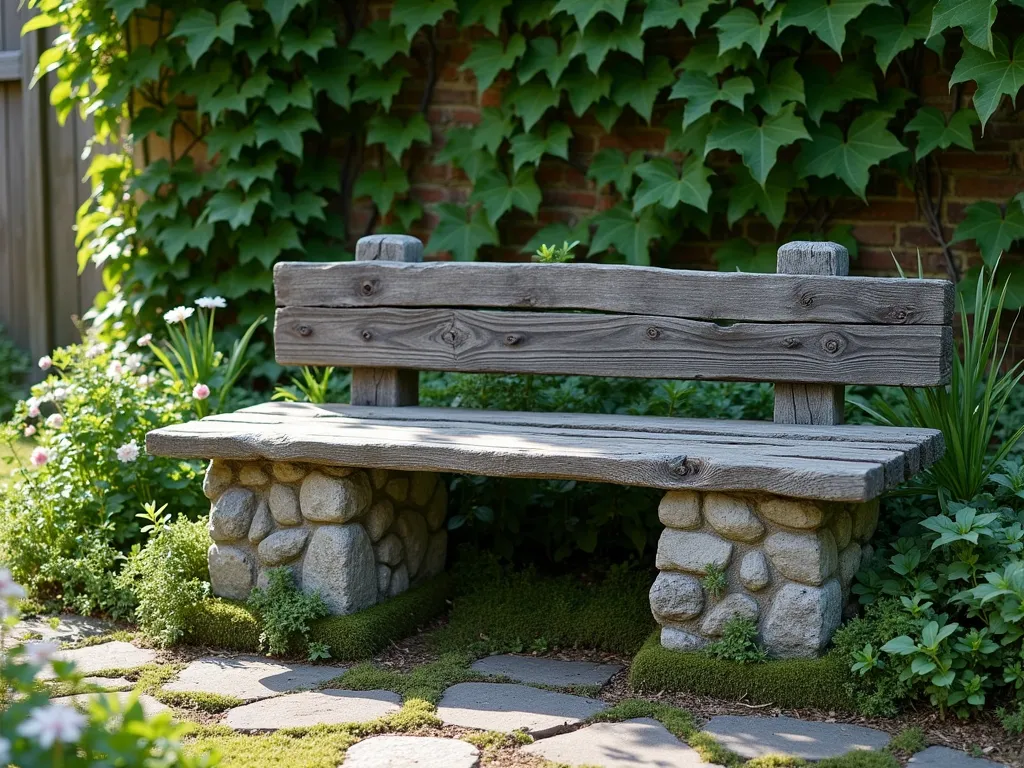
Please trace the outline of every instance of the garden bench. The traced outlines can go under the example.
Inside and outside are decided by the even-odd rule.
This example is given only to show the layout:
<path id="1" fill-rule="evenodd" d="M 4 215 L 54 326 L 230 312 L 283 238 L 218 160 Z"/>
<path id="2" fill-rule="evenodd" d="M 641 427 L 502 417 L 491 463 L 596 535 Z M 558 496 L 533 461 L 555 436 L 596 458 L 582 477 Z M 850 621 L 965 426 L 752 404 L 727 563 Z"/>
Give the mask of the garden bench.
<path id="1" fill-rule="evenodd" d="M 212 500 L 210 564 L 213 592 L 240 600 L 274 567 L 290 563 L 303 590 L 320 590 L 333 612 L 348 613 L 367 607 L 439 572 L 444 567 L 446 492 L 436 473 L 449 472 L 508 477 L 566 478 L 664 489 L 658 515 L 665 526 L 655 559 L 660 572 L 649 596 L 666 648 L 697 649 L 735 617 L 757 620 L 766 647 L 778 657 L 815 655 L 826 645 L 840 618 L 854 573 L 869 553 L 881 495 L 936 461 L 944 449 L 939 431 L 843 424 L 844 384 L 934 386 L 948 383 L 952 361 L 953 287 L 945 281 L 849 277 L 846 249 L 831 243 L 791 243 L 779 249 L 779 274 L 725 273 L 582 264 L 421 263 L 422 243 L 405 236 L 374 236 L 360 240 L 354 263 L 279 263 L 275 269 L 277 362 L 287 365 L 351 366 L 351 405 L 272 403 L 156 430 L 146 438 L 150 454 L 212 460 L 203 487 Z M 583 375 L 774 382 L 775 422 L 511 412 L 418 407 L 418 370 Z M 710 573 L 721 589 L 707 589 Z"/>

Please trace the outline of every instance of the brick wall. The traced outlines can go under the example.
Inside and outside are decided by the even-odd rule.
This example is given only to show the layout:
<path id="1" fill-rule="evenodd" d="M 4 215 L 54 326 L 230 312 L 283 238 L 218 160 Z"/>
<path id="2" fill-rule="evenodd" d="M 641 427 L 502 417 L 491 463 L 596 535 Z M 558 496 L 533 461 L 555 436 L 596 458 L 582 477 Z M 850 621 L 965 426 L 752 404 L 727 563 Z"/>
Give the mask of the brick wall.
<path id="1" fill-rule="evenodd" d="M 503 247 L 487 249 L 480 255 L 485 259 L 510 260 L 529 258 L 519 250 L 538 229 L 557 220 L 572 224 L 618 202 L 617 194 L 600 190 L 583 173 L 594 153 L 607 147 L 661 154 L 667 130 L 647 125 L 627 108 L 609 136 L 594 119 L 576 120 L 569 109 L 560 117 L 573 128 L 569 162 L 547 158 L 538 170 L 537 180 L 544 197 L 537 219 L 513 210 L 499 224 Z M 460 170 L 433 163 L 433 153 L 442 146 L 447 128 L 477 123 L 481 107 L 500 106 L 502 78 L 480 96 L 472 73 L 459 70 L 479 32 L 461 32 L 447 20 L 437 29 L 437 79 L 426 115 L 434 130 L 434 148 L 414 152 L 410 162 L 412 193 L 429 211 L 411 233 L 426 241 L 435 222 L 429 206 L 441 202 L 466 203 L 471 186 Z M 918 255 L 928 276 L 948 275 L 944 251 L 932 236 L 913 189 L 894 173 L 876 174 L 869 187 L 867 204 L 854 197 L 837 201 L 827 223 L 850 225 L 861 251 L 852 266 L 855 274 L 894 274 L 894 257 L 908 273 L 917 271 Z M 960 150 L 942 152 L 938 162 L 941 175 L 933 174 L 929 187 L 938 207 L 947 243 L 969 204 L 982 199 L 1002 204 L 1024 188 L 1024 114 L 1006 99 L 987 125 L 984 136 L 975 128 L 976 153 Z M 799 203 L 791 206 L 793 219 L 785 221 L 777 234 L 763 217 L 749 217 L 727 230 L 722 223 L 708 238 L 694 229 L 668 250 L 652 246 L 652 259 L 657 265 L 715 269 L 711 254 L 723 240 L 743 236 L 760 243 L 784 242 L 792 232 L 813 230 L 819 211 L 802 211 Z M 955 60 L 945 61 L 928 51 L 924 64 L 920 92 L 926 104 L 949 112 L 958 98 L 960 107 L 969 105 L 972 86 L 950 92 L 948 81 Z M 426 82 L 425 44 L 421 36 L 416 39 L 408 66 L 413 75 L 394 104 L 411 112 L 419 108 Z M 687 36 L 665 36 L 648 44 L 675 64 L 685 56 L 691 41 Z M 949 249 L 960 273 L 980 261 L 973 243 L 956 243 Z M 363 233 L 372 215 L 366 206 L 355 206 L 350 230 L 355 237 Z M 707 159 L 719 172 L 738 159 L 734 154 L 715 151 Z M 1024 332 L 1015 332 L 1015 358 L 1024 360 Z M 387 17 L 390 5 L 383 3 L 371 7 L 373 18 Z M 663 124 L 667 110 L 655 110 L 653 126 Z M 780 153 L 780 162 L 792 161 L 793 151 Z M 1007 258 L 1020 263 L 1022 253 L 1010 253 Z"/>

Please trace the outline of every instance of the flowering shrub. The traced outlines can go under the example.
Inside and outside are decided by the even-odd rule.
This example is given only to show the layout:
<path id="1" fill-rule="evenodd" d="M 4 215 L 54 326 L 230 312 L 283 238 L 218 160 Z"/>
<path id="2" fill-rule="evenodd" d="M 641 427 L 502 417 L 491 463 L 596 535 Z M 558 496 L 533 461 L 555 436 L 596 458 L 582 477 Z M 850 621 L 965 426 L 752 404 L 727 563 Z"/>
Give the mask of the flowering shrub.
<path id="1" fill-rule="evenodd" d="M 148 720 L 134 697 L 122 704 L 117 695 L 97 695 L 88 707 L 77 708 L 51 699 L 39 680 L 40 671 L 50 664 L 58 681 L 79 686 L 82 680 L 71 663 L 53 659 L 58 646 L 50 642 L 32 642 L 7 648 L 7 634 L 17 624 L 16 603 L 26 595 L 24 589 L 12 579 L 11 572 L 0 567 L 0 675 L 0 700 L 6 705 L 0 711 L 0 766 L 10 764 L 21 767 L 115 765 L 136 766 L 143 768 L 206 768 L 216 764 L 216 759 L 206 755 L 192 756 L 184 752 L 179 741 L 184 729 L 174 723 L 166 712 Z"/>

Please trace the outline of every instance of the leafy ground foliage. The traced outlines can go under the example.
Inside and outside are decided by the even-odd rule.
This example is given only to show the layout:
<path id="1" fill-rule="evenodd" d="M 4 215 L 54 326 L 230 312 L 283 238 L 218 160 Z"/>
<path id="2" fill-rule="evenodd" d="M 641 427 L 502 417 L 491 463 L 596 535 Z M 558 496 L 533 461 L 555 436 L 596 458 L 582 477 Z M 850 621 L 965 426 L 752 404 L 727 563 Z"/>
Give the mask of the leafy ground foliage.
<path id="1" fill-rule="evenodd" d="M 524 248 L 576 239 L 589 246 L 589 256 L 643 264 L 695 232 L 727 231 L 748 214 L 762 218 L 777 232 L 777 240 L 829 238 L 856 244 L 829 223 L 838 206 L 865 199 L 869 180 L 884 170 L 914 187 L 930 237 L 942 248 L 951 277 L 961 276 L 954 243 L 973 240 L 988 265 L 1024 235 L 1024 198 L 972 204 L 950 238 L 942 203 L 926 180 L 941 177 L 943 149 L 974 150 L 974 136 L 1022 85 L 1017 58 L 1024 11 L 1016 0 L 847 0 L 760 0 L 739 6 L 725 0 L 590 1 L 586 0 L 395 0 L 386 19 L 341 0 L 287 0 L 271 3 L 150 0 L 32 1 L 41 12 L 25 29 L 59 25 L 66 31 L 42 57 L 38 71 L 56 74 L 52 101 L 62 117 L 79 107 L 94 119 L 98 143 L 114 143 L 114 152 L 95 156 L 90 171 L 94 195 L 79 217 L 80 262 L 102 264 L 108 291 L 100 296 L 98 318 L 152 316 L 157 307 L 211 286 L 227 298 L 246 298 L 236 316 L 245 325 L 271 308 L 270 266 L 279 258 L 333 259 L 356 234 L 346 230 L 354 200 L 372 204 L 370 228 L 407 230 L 427 213 L 410 192 L 410 173 L 433 141 L 427 115 L 440 68 L 453 54 L 452 35 L 439 33 L 439 24 L 470 30 L 472 45 L 460 68 L 473 75 L 481 92 L 496 84 L 476 125 L 451 126 L 436 161 L 455 163 L 473 183 L 468 206 L 440 203 L 427 251 L 471 260 L 502 240 L 502 224 L 519 215 L 536 216 L 543 197 L 536 173 L 541 162 L 562 163 L 617 193 L 619 203 L 575 224 L 552 223 Z M 603 149 L 582 165 L 569 149 L 582 132 L 610 135 L 627 119 L 665 127 L 669 134 L 662 152 Z M 774 246 L 733 238 L 715 254 L 723 269 L 773 269 Z M 938 53 L 952 63 L 953 112 L 923 105 L 923 83 L 936 67 Z M 1022 299 L 1021 271 L 1014 271 L 1012 302 Z"/>

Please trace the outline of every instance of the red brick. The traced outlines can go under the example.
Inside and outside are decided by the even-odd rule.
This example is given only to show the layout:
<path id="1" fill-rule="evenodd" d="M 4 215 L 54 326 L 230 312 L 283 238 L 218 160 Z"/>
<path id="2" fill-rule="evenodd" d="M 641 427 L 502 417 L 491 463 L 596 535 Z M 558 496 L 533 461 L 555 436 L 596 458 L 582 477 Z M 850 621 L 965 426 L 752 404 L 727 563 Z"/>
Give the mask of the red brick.
<path id="1" fill-rule="evenodd" d="M 547 204 L 561 207 L 595 209 L 598 201 L 598 195 L 592 191 L 580 191 L 568 189 L 553 189 L 545 192 L 545 200 Z"/>
<path id="2" fill-rule="evenodd" d="M 1008 171 L 1010 166 L 1011 155 L 1007 153 L 973 153 L 965 151 L 945 151 L 939 157 L 939 164 L 945 170 L 964 170 L 989 172 Z"/>
<path id="3" fill-rule="evenodd" d="M 865 223 L 854 226 L 852 233 L 854 238 L 861 244 L 869 246 L 891 246 L 896 244 L 896 226 L 892 224 L 877 224 Z"/>
<path id="4" fill-rule="evenodd" d="M 932 236 L 928 228 L 923 225 L 918 225 L 908 224 L 899 228 L 899 241 L 900 245 L 924 248 L 935 248 L 940 246 Z M 953 230 L 950 226 L 944 229 L 945 237 L 947 244 L 952 238 Z"/>
<path id="5" fill-rule="evenodd" d="M 955 176 L 955 191 L 957 197 L 964 197 L 992 199 L 1003 201 L 1015 195 L 1024 189 L 1024 181 L 1018 173 L 1010 176 L 993 177 Z"/>

